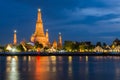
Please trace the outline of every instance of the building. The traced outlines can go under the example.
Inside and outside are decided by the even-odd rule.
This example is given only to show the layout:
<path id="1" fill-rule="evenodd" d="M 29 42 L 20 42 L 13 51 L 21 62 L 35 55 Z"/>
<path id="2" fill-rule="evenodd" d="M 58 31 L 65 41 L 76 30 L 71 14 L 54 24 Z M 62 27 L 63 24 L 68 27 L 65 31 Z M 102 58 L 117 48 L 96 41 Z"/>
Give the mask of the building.
<path id="1" fill-rule="evenodd" d="M 54 49 L 57 49 L 57 42 L 58 41 L 54 40 L 52 46 Z"/>
<path id="2" fill-rule="evenodd" d="M 107 45 L 103 48 L 104 50 L 104 52 L 112 52 L 112 50 L 110 46 L 108 45 Z"/>
<path id="3" fill-rule="evenodd" d="M 96 46 L 93 51 L 96 52 L 103 52 L 104 50 L 102 47 L 98 46 Z"/>
<path id="4" fill-rule="evenodd" d="M 116 46 L 113 50 L 113 52 L 120 52 L 120 46 Z"/>
<path id="5" fill-rule="evenodd" d="M 42 10 L 38 9 L 37 19 L 35 32 L 34 33 L 31 37 L 31 42 L 38 42 L 44 46 L 44 47 L 47 46 L 48 46 L 49 42 L 48 30 L 46 33 L 47 33 L 45 36 L 44 31 L 42 20 L 41 11 Z"/>
<path id="6" fill-rule="evenodd" d="M 58 42 L 58 49 L 62 49 L 62 38 L 61 33 L 59 33 Z"/>
<path id="7" fill-rule="evenodd" d="M 14 30 L 14 35 L 13 44 L 16 45 L 17 43 L 17 37 L 16 32 L 18 31 Z"/>
<path id="8" fill-rule="evenodd" d="M 37 17 L 36 28 L 34 33 L 31 37 L 31 42 L 36 43 L 34 42 L 38 42 L 44 46 L 42 47 L 53 47 L 49 45 L 51 45 L 49 39 L 49 35 L 48 30 L 47 28 L 45 35 L 44 33 L 44 29 L 42 21 L 41 11 L 42 10 L 38 9 Z M 58 44 L 57 48 L 58 46 L 61 50 L 62 48 L 62 40 L 61 33 L 59 33 Z M 52 43 L 52 45 L 53 45 L 53 44 Z"/>

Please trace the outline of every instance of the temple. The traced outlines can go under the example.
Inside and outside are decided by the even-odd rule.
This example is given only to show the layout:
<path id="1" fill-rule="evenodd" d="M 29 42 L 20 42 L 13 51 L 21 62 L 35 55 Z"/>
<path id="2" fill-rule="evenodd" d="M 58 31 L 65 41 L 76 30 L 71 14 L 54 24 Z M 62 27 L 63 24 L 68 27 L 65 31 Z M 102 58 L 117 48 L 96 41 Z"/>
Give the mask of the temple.
<path id="1" fill-rule="evenodd" d="M 59 33 L 58 42 L 58 49 L 61 49 L 62 47 L 62 38 L 61 33 Z"/>
<path id="2" fill-rule="evenodd" d="M 16 32 L 18 31 L 14 30 L 14 35 L 13 44 L 16 45 L 17 43 L 17 37 Z"/>
<path id="3" fill-rule="evenodd" d="M 49 42 L 49 39 L 48 30 L 46 30 L 46 35 L 44 34 L 43 23 L 42 22 L 41 11 L 42 10 L 38 9 L 38 13 L 37 17 L 36 28 L 34 33 L 31 37 L 31 42 L 38 42 L 42 44 L 44 46 L 48 46 Z"/>
<path id="4" fill-rule="evenodd" d="M 49 37 L 48 29 L 46 29 L 46 33 L 44 33 L 44 29 L 42 21 L 41 11 L 42 10 L 38 9 L 37 17 L 36 28 L 34 33 L 31 37 L 31 42 L 36 43 L 34 42 L 38 42 L 44 46 L 42 47 L 52 47 L 56 49 L 58 48 L 61 49 L 62 47 L 62 40 L 61 33 L 59 33 L 58 41 L 58 45 L 56 40 L 52 43 L 54 44 L 50 44 Z"/>

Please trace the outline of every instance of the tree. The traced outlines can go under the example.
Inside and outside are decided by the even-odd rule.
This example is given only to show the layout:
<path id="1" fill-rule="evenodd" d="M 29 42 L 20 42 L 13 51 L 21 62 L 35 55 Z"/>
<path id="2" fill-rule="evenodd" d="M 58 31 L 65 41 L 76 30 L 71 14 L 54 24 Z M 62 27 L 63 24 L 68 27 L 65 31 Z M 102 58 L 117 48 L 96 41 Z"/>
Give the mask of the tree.
<path id="1" fill-rule="evenodd" d="M 97 41 L 96 46 L 98 46 L 102 47 L 101 42 L 98 42 Z"/>
<path id="2" fill-rule="evenodd" d="M 104 41 L 103 44 L 104 49 L 107 45 Z"/>
<path id="3" fill-rule="evenodd" d="M 73 42 L 71 41 L 65 41 L 64 44 L 64 48 L 66 51 L 70 51 L 71 53 L 73 46 Z"/>
<path id="4" fill-rule="evenodd" d="M 24 52 L 25 51 L 22 45 L 21 44 L 16 47 L 19 51 Z"/>
<path id="5" fill-rule="evenodd" d="M 72 50 L 75 51 L 75 50 L 78 51 L 79 49 L 79 47 L 80 43 L 78 42 L 74 42 L 72 45 Z"/>
<path id="6" fill-rule="evenodd" d="M 35 42 L 35 47 L 38 48 L 43 48 L 43 45 L 38 42 Z"/>
<path id="7" fill-rule="evenodd" d="M 48 47 L 44 47 L 44 51 L 47 51 L 49 48 Z"/>

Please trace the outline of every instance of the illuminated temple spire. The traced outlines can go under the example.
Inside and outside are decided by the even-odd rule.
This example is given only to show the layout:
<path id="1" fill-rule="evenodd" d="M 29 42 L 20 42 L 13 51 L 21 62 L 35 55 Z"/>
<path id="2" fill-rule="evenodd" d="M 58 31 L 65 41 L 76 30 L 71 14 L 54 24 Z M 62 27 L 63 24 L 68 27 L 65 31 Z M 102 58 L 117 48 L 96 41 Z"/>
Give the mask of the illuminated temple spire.
<path id="1" fill-rule="evenodd" d="M 42 24 L 41 14 L 41 10 L 39 8 L 38 11 L 37 22 L 41 22 Z"/>
<path id="2" fill-rule="evenodd" d="M 37 18 L 36 24 L 36 28 L 34 33 L 31 37 L 31 42 L 38 42 L 44 46 L 44 47 L 47 46 L 48 46 L 49 36 L 48 35 L 48 31 L 47 31 L 45 36 L 44 31 L 42 20 L 41 11 L 42 10 L 38 9 Z"/>
<path id="3" fill-rule="evenodd" d="M 61 49 L 62 47 L 62 37 L 60 32 L 59 31 L 58 43 L 58 48 Z"/>
<path id="4" fill-rule="evenodd" d="M 38 36 L 45 36 L 43 28 L 42 18 L 41 14 L 41 10 L 39 8 L 38 10 L 37 19 L 36 26 L 35 35 Z"/>
<path id="5" fill-rule="evenodd" d="M 38 11 L 37 16 L 36 27 L 35 31 L 32 35 L 31 38 L 31 42 L 36 43 L 34 42 L 38 42 L 44 46 L 42 47 L 51 47 L 51 45 L 49 41 L 49 36 L 48 29 L 46 29 L 46 34 L 44 34 L 44 29 L 43 25 L 42 20 L 41 10 L 39 8 Z M 58 46 L 56 42 L 54 42 L 54 46 L 56 46 L 60 49 L 62 49 L 62 40 L 61 33 L 59 33 Z"/>
<path id="6" fill-rule="evenodd" d="M 17 43 L 17 37 L 16 32 L 18 31 L 14 30 L 14 35 L 13 44 L 16 45 Z"/>
<path id="7" fill-rule="evenodd" d="M 48 44 L 49 44 L 49 38 L 48 29 L 46 29 L 46 36 Z"/>

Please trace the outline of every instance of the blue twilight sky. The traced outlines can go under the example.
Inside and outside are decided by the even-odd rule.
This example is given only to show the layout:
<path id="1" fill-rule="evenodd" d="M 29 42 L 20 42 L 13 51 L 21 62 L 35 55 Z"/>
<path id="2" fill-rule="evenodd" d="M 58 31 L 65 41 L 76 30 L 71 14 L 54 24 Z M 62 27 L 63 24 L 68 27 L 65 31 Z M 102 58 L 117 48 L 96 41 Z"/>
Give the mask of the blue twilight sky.
<path id="1" fill-rule="evenodd" d="M 40 8 L 41 8 L 42 12 L 42 16 L 44 27 L 44 29 L 49 29 L 49 35 L 51 42 L 55 39 L 57 40 L 58 36 L 58 33 L 61 32 L 63 37 L 63 40 L 82 41 L 91 41 L 95 43 L 95 42 L 99 41 L 108 43 L 108 44 L 112 42 L 115 38 L 119 38 L 120 36 L 120 0 L 1 0 L 0 3 L 0 44 L 12 43 L 13 41 L 13 32 L 15 28 L 17 30 L 17 34 L 18 40 L 19 42 L 24 39 L 26 39 L 26 41 L 29 41 L 31 36 L 35 29 L 35 25 L 37 16 L 37 9 Z"/>

